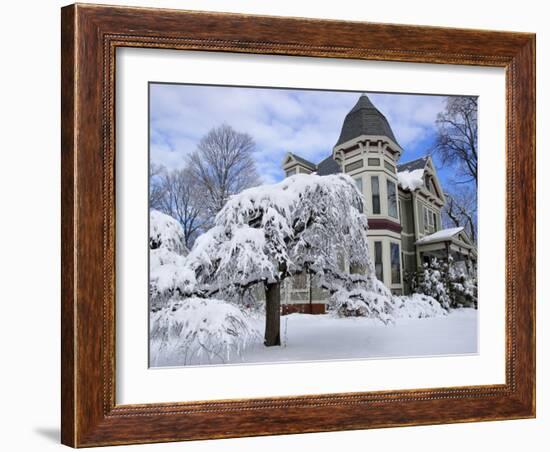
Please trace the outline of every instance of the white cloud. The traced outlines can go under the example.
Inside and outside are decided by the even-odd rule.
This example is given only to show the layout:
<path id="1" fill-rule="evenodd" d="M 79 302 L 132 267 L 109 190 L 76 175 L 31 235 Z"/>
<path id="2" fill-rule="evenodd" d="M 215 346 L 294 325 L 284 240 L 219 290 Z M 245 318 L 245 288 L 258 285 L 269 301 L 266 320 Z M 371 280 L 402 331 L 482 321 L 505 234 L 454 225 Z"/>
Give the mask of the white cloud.
<path id="1" fill-rule="evenodd" d="M 151 88 L 151 160 L 170 168 L 182 166 L 184 156 L 195 149 L 197 142 L 212 128 L 226 122 L 238 131 L 250 133 L 257 143 L 257 156 L 258 168 L 265 182 L 273 182 L 282 178 L 281 162 L 286 152 L 294 152 L 312 161 L 317 162 L 329 155 L 338 138 L 344 117 L 356 102 L 360 93 L 248 88 L 153 84 Z M 433 125 L 437 114 L 442 108 L 443 97 L 410 95 L 368 94 L 372 101 L 386 116 L 399 142 L 405 149 L 433 133 Z"/>

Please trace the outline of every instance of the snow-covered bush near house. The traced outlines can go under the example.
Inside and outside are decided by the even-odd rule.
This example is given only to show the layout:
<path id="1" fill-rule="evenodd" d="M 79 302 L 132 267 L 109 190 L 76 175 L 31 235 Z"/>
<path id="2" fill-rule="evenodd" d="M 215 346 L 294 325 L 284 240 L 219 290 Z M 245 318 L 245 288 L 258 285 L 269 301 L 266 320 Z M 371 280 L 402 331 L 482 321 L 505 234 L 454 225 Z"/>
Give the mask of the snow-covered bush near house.
<path id="1" fill-rule="evenodd" d="M 444 309 L 462 307 L 477 307 L 477 278 L 473 275 L 468 274 L 454 262 L 451 256 L 447 262 L 441 261 L 433 259 L 430 264 L 425 264 L 420 277 L 416 283 L 416 292 L 431 296 L 440 302 Z"/>
<path id="2" fill-rule="evenodd" d="M 423 169 L 418 169 L 410 171 L 407 170 L 398 172 L 397 175 L 398 180 L 398 184 L 404 189 L 413 191 L 421 187 L 424 183 L 423 177 L 424 171 Z"/>
<path id="3" fill-rule="evenodd" d="M 440 303 L 443 308 L 448 309 L 451 303 L 451 299 L 449 294 L 448 277 L 447 279 L 448 269 L 447 264 L 434 258 L 430 264 L 424 264 L 422 274 L 418 285 L 417 292 L 434 298 Z"/>
<path id="4" fill-rule="evenodd" d="M 390 291 L 381 282 L 372 276 L 367 276 L 360 274 L 350 274 L 348 275 L 338 275 L 337 278 L 331 275 L 325 275 L 320 278 L 320 285 L 326 289 L 331 293 L 329 300 L 329 310 L 341 317 L 367 317 L 380 320 L 384 323 L 391 321 L 392 303 L 392 296 Z"/>
<path id="5" fill-rule="evenodd" d="M 349 275 L 356 280 L 353 289 L 347 290 L 343 288 L 333 293 L 329 301 L 329 309 L 341 317 L 366 317 L 381 320 L 384 324 L 400 318 L 428 318 L 443 315 L 447 312 L 436 299 L 430 296 L 416 293 L 408 296 L 393 296 L 389 290 L 380 281 L 376 280 L 375 290 L 360 290 L 357 283 L 360 275 Z"/>
<path id="6" fill-rule="evenodd" d="M 149 260 L 149 289 L 152 309 L 157 309 L 164 304 L 173 296 L 175 288 L 181 285 L 188 284 L 190 280 L 194 280 L 194 273 L 187 269 L 185 263 L 185 256 L 188 252 L 185 246 L 185 237 L 181 225 L 172 217 L 152 209 L 150 215 Z"/>
<path id="7" fill-rule="evenodd" d="M 250 344 L 261 343 L 261 336 L 259 332 L 252 324 L 241 309 L 225 301 L 217 299 L 188 298 L 179 300 L 171 300 L 167 307 L 151 313 L 150 324 L 150 342 L 151 366 L 194 363 L 196 364 L 222 363 L 239 356 Z"/>
<path id="8" fill-rule="evenodd" d="M 447 315 L 447 312 L 435 298 L 426 295 L 416 293 L 409 296 L 395 296 L 392 300 L 392 314 L 394 318 L 426 318 Z"/>
<path id="9" fill-rule="evenodd" d="M 469 275 L 463 269 L 456 266 L 451 258 L 449 268 L 449 288 L 452 307 L 461 307 L 465 306 L 472 307 L 477 307 L 477 277 Z"/>
<path id="10" fill-rule="evenodd" d="M 331 310 L 341 317 L 366 317 L 378 319 L 385 323 L 391 321 L 391 299 L 372 291 L 368 291 L 360 289 L 347 290 L 342 288 L 332 294 L 329 300 L 329 305 Z"/>

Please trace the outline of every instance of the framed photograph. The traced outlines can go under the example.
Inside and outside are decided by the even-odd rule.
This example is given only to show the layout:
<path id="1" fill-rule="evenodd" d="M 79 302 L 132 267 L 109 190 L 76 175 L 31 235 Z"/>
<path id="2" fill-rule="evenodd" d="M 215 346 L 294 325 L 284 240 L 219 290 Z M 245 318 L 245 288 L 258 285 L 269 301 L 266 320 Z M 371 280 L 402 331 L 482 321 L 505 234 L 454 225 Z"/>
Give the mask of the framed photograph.
<path id="1" fill-rule="evenodd" d="M 79 447 L 524 418 L 535 417 L 535 38 L 533 34 L 75 4 L 62 8 L 62 443 Z"/>

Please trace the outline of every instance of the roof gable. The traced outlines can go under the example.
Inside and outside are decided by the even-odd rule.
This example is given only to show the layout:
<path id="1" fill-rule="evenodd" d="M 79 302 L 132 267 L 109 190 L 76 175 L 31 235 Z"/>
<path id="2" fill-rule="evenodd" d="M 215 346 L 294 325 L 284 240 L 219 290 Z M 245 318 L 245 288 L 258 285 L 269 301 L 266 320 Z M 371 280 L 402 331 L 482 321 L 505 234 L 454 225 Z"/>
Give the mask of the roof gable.
<path id="1" fill-rule="evenodd" d="M 283 160 L 283 165 L 286 165 L 293 161 L 314 171 L 317 169 L 317 165 L 295 154 L 289 152 L 286 156 L 284 162 Z"/>
<path id="2" fill-rule="evenodd" d="M 397 168 L 399 172 L 408 171 L 412 171 L 420 169 L 425 169 L 429 156 L 427 155 L 420 158 L 410 161 L 402 163 L 397 165 Z"/>

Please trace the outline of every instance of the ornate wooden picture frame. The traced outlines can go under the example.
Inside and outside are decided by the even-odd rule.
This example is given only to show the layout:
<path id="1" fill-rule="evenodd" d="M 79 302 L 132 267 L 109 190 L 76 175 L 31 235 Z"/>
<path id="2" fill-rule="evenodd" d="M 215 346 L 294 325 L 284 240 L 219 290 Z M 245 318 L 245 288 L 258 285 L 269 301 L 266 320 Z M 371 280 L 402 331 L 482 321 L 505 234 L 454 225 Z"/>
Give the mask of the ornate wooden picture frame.
<path id="1" fill-rule="evenodd" d="M 77 447 L 360 429 L 383 427 L 526 418 L 535 417 L 535 38 L 534 34 L 304 19 L 152 9 L 78 5 L 62 8 L 62 439 L 63 444 Z M 506 70 L 506 382 L 498 385 L 333 394 L 198 402 L 180 402 L 140 405 L 117 405 L 115 401 L 115 178 L 115 50 L 123 47 L 224 52 L 501 67 Z"/>

